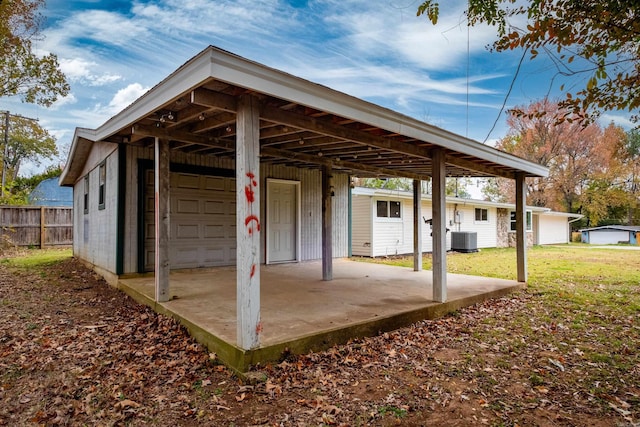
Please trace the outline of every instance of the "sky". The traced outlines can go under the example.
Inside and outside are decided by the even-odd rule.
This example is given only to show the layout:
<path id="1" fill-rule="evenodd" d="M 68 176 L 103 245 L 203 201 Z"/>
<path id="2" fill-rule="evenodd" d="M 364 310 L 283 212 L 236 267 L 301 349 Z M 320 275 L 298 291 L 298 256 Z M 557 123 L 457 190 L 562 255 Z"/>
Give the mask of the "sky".
<path id="1" fill-rule="evenodd" d="M 46 19 L 42 40 L 35 44 L 39 53 L 56 53 L 71 86 L 70 94 L 48 108 L 22 103 L 18 97 L 0 98 L 0 109 L 37 119 L 57 140 L 61 157 L 52 163 L 64 163 L 76 127 L 97 128 L 210 44 L 249 59 L 372 102 L 483 143 L 493 144 L 507 133 L 506 116 L 502 108 L 528 104 L 545 96 L 561 99 L 560 85 L 567 82 L 557 78 L 553 63 L 542 55 L 532 61 L 526 56 L 519 73 L 515 71 L 522 56 L 522 51 L 495 53 L 486 48 L 497 36 L 494 28 L 483 26 L 468 28 L 464 16 L 465 2 L 456 0 L 441 2 L 439 23 L 434 27 L 426 17 L 416 17 L 419 0 L 157 0 L 153 1 L 47 0 L 43 13 Z M 600 121 L 629 127 L 629 114 L 604 114 Z M 24 165 L 20 175 L 27 176 L 41 171 L 52 162 Z"/>

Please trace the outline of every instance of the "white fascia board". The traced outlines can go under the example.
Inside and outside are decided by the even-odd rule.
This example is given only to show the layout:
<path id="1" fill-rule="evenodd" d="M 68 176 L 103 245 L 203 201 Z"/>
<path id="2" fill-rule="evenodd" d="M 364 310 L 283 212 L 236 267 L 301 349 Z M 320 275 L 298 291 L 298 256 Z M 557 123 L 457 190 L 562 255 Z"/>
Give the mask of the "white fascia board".
<path id="1" fill-rule="evenodd" d="M 180 97 L 203 83 L 211 77 L 211 59 L 205 50 L 182 66 L 127 107 L 95 130 L 98 140 L 104 139 L 133 124 L 157 110 L 170 101 Z"/>
<path id="2" fill-rule="evenodd" d="M 80 161 L 84 162 L 90 150 L 92 143 L 96 141 L 96 131 L 91 129 L 83 128 L 75 128 L 74 135 L 65 166 L 59 178 L 59 185 L 64 186 L 72 186 L 77 179 L 77 171 L 82 169 L 84 165 L 76 164 Z M 76 171 L 75 175 L 72 171 Z"/>
<path id="3" fill-rule="evenodd" d="M 279 98 L 375 126 L 393 132 L 506 166 L 537 176 L 548 176 L 548 168 L 453 133 L 425 123 L 394 111 L 329 88 L 265 66 L 211 47 L 213 67 L 213 76 L 217 79 Z"/>

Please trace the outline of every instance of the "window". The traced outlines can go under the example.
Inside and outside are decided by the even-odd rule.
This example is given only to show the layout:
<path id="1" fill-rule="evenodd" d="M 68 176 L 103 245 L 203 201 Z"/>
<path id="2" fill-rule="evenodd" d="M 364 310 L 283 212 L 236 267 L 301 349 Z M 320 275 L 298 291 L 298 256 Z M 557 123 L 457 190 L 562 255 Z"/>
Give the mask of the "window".
<path id="1" fill-rule="evenodd" d="M 98 201 L 99 209 L 105 209 L 105 196 L 106 174 L 106 164 L 103 162 L 99 167 L 99 186 Z"/>
<path id="2" fill-rule="evenodd" d="M 401 218 L 401 201 L 382 201 L 378 200 L 376 205 L 377 213 L 377 218 Z"/>
<path id="3" fill-rule="evenodd" d="M 84 176 L 84 188 L 83 205 L 83 209 L 85 214 L 87 214 L 89 209 L 89 175 Z"/>
<path id="4" fill-rule="evenodd" d="M 526 231 L 532 231 L 532 212 L 530 211 L 526 211 Z M 510 214 L 510 231 L 516 231 L 516 211 L 511 211 Z"/>
<path id="5" fill-rule="evenodd" d="M 478 222 L 487 222 L 488 220 L 488 209 L 482 208 L 475 208 L 475 221 Z"/>

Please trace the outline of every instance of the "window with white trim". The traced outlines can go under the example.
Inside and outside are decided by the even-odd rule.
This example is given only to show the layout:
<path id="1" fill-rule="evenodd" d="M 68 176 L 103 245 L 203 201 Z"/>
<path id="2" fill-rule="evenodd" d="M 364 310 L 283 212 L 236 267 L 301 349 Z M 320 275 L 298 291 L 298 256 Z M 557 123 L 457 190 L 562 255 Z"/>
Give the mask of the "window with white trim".
<path id="1" fill-rule="evenodd" d="M 488 209 L 484 208 L 475 208 L 475 222 L 488 222 Z"/>
<path id="2" fill-rule="evenodd" d="M 511 211 L 510 214 L 510 231 L 515 232 L 516 230 L 516 211 Z M 526 211 L 526 231 L 532 231 L 532 212 L 530 211 Z"/>
<path id="3" fill-rule="evenodd" d="M 378 200 L 376 206 L 377 218 L 401 218 L 401 201 L 394 201 Z"/>

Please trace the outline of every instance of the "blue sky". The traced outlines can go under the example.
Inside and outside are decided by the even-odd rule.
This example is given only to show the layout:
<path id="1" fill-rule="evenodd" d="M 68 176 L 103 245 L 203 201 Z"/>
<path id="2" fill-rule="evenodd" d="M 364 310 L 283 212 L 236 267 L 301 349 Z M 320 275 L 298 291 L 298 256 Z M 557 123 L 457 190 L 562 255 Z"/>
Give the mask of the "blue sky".
<path id="1" fill-rule="evenodd" d="M 420 2 L 415 0 L 324 0 L 312 1 L 290 0 L 163 0 L 149 1 L 49 0 L 43 12 L 47 19 L 43 40 L 37 43 L 38 51 L 56 53 L 71 85 L 71 93 L 48 109 L 23 103 L 18 98 L 0 99 L 0 109 L 35 118 L 57 138 L 63 162 L 68 150 L 75 127 L 98 127 L 208 45 L 213 45 L 247 58 L 367 100 L 473 139 L 491 144 L 506 134 L 505 114 L 498 116 L 522 52 L 492 53 L 485 48 L 495 39 L 495 30 L 486 26 L 467 29 L 464 19 L 464 1 L 441 2 L 441 16 L 437 26 L 432 26 L 425 17 L 416 17 L 415 11 Z M 507 101 L 507 107 L 527 104 L 546 95 L 559 97 L 562 80 L 550 81 L 556 72 L 550 61 L 542 57 L 530 62 L 527 56 Z M 605 114 L 602 123 L 614 122 L 628 128 L 628 114 Z M 25 166 L 21 175 L 31 175 L 47 164 Z M 497 118 L 496 128 L 489 133 Z"/>

